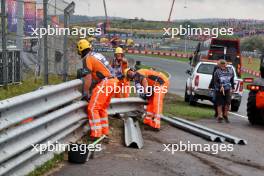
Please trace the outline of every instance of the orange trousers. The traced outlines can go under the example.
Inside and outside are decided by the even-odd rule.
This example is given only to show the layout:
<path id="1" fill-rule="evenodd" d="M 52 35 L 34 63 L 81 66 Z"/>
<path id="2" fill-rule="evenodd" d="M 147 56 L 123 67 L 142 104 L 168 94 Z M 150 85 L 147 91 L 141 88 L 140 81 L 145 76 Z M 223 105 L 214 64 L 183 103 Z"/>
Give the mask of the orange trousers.
<path id="1" fill-rule="evenodd" d="M 159 129 L 160 127 L 160 119 L 162 114 L 163 108 L 163 101 L 166 93 L 163 92 L 165 91 L 160 91 L 158 92 L 153 92 L 153 95 L 149 98 L 147 107 L 146 112 L 144 119 L 144 124 L 148 125 L 154 128 Z M 160 88 L 167 91 L 168 89 L 168 83 L 167 83 L 163 85 L 165 86 L 160 86 Z"/>
<path id="2" fill-rule="evenodd" d="M 128 80 L 124 79 L 120 80 L 119 80 L 117 85 L 118 85 L 120 92 L 114 94 L 114 97 L 117 98 L 128 98 L 130 94 L 129 92 L 129 88 L 128 87 L 130 86 L 130 82 Z"/>
<path id="3" fill-rule="evenodd" d="M 104 133 L 104 135 L 108 135 L 109 134 L 109 130 L 108 117 L 107 109 L 110 103 L 112 97 L 114 93 L 114 88 L 116 83 L 117 85 L 117 80 L 115 79 L 108 79 L 106 78 L 96 85 L 92 92 L 92 95 L 87 108 L 89 123 L 91 132 L 90 136 L 96 138 L 101 137 Z"/>

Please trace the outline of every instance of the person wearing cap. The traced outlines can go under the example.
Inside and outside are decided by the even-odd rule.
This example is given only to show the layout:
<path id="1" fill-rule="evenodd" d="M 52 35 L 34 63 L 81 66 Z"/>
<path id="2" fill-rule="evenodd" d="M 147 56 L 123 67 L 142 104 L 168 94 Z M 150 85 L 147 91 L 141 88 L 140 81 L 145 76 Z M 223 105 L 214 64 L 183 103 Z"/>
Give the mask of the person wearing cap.
<path id="1" fill-rule="evenodd" d="M 216 101 L 216 94 L 214 85 L 214 81 L 213 76 L 215 72 L 219 67 L 218 63 L 214 68 L 212 75 L 212 78 L 210 82 L 208 89 L 209 87 L 209 89 L 212 93 L 212 101 L 214 105 L 214 110 L 215 112 L 214 117 L 217 118 L 218 116 Z"/>
<path id="2" fill-rule="evenodd" d="M 107 60 L 102 54 L 93 52 L 92 49 L 92 45 L 86 39 L 81 39 L 77 44 L 77 49 L 78 53 L 81 57 L 83 62 L 83 66 L 82 75 L 84 82 L 84 99 L 88 101 L 87 109 L 90 128 L 90 135 L 91 139 L 95 139 L 99 138 L 104 135 L 109 135 L 109 129 L 108 116 L 107 109 L 110 103 L 111 98 L 114 93 L 114 88 L 117 83 L 117 79 L 114 78 L 111 73 L 112 68 L 111 68 L 110 64 Z M 89 96 L 89 91 L 93 80 L 95 80 L 97 84 L 95 86 L 92 91 L 91 96 Z"/>
<path id="3" fill-rule="evenodd" d="M 225 60 L 221 59 L 220 61 L 219 59 L 219 66 L 215 71 L 213 75 L 214 86 L 216 95 L 215 94 L 216 98 L 215 101 L 217 108 L 217 116 L 218 114 L 217 121 L 221 123 L 223 119 L 228 123 L 229 121 L 228 117 L 228 113 L 231 103 L 231 95 L 234 89 L 234 73 L 232 69 L 233 68 L 227 67 L 227 63 Z"/>
<path id="4" fill-rule="evenodd" d="M 115 92 L 114 97 L 117 98 L 125 98 L 129 97 L 129 91 L 126 89 L 130 86 L 130 82 L 124 76 L 124 72 L 128 67 L 128 62 L 126 58 L 124 56 L 124 52 L 122 48 L 121 47 L 117 47 L 115 50 L 114 54 L 114 58 L 111 62 L 112 72 L 113 76 L 117 78 L 119 81 L 117 85 L 119 87 L 119 91 Z"/>

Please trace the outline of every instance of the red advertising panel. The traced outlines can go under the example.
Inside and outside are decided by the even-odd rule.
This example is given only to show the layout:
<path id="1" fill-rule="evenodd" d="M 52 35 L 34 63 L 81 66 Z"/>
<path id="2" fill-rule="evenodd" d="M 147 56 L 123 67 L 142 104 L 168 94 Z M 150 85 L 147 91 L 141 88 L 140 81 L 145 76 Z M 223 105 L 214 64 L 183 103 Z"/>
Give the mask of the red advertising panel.
<path id="1" fill-rule="evenodd" d="M 41 9 L 37 9 L 36 19 L 37 21 L 37 27 L 42 27 L 43 25 L 44 13 L 43 8 L 39 8 Z"/>
<path id="2" fill-rule="evenodd" d="M 16 16 L 17 12 L 17 2 L 14 0 L 7 0 L 7 8 L 8 24 L 8 31 L 11 32 L 16 32 L 17 28 L 17 20 Z"/>
<path id="3" fill-rule="evenodd" d="M 36 1 L 34 0 L 25 0 L 24 5 L 24 28 L 25 34 L 29 35 L 30 34 L 33 32 L 32 28 L 36 29 Z"/>

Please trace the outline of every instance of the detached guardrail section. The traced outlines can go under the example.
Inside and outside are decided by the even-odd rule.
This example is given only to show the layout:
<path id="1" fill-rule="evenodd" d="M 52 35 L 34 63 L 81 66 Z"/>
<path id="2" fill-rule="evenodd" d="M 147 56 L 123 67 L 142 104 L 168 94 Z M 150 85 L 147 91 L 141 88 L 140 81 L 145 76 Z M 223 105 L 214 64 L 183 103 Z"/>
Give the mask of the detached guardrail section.
<path id="1" fill-rule="evenodd" d="M 88 132 L 89 128 L 87 115 L 84 111 L 88 103 L 80 100 L 82 95 L 79 90 L 82 84 L 82 80 L 75 80 L 64 83 L 50 86 L 22 95 L 1 101 L 0 102 L 0 176 L 5 175 L 25 175 L 32 171 L 43 164 L 47 161 L 53 158 L 54 154 L 58 154 L 63 151 L 47 151 L 41 154 L 37 151 L 31 149 L 35 148 L 31 145 L 42 144 L 58 144 L 56 143 L 67 144 L 77 141 Z M 134 111 L 143 110 L 144 102 L 141 98 L 131 97 L 133 98 L 116 99 L 112 99 L 109 109 L 109 114 L 124 113 Z"/>

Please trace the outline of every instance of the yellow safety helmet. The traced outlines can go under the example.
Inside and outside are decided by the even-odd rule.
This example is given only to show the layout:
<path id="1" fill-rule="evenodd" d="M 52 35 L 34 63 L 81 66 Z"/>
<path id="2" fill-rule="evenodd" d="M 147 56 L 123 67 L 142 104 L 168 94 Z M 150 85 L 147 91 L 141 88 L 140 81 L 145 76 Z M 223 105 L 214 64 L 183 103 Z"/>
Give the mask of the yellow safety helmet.
<path id="1" fill-rule="evenodd" d="M 115 50 L 115 54 L 123 54 L 123 49 L 121 47 L 117 47 Z"/>
<path id="2" fill-rule="evenodd" d="M 79 40 L 77 44 L 77 48 L 78 54 L 81 54 L 82 51 L 86 49 L 91 49 L 92 47 L 92 46 L 89 41 L 86 40 L 86 39 L 83 39 Z"/>

